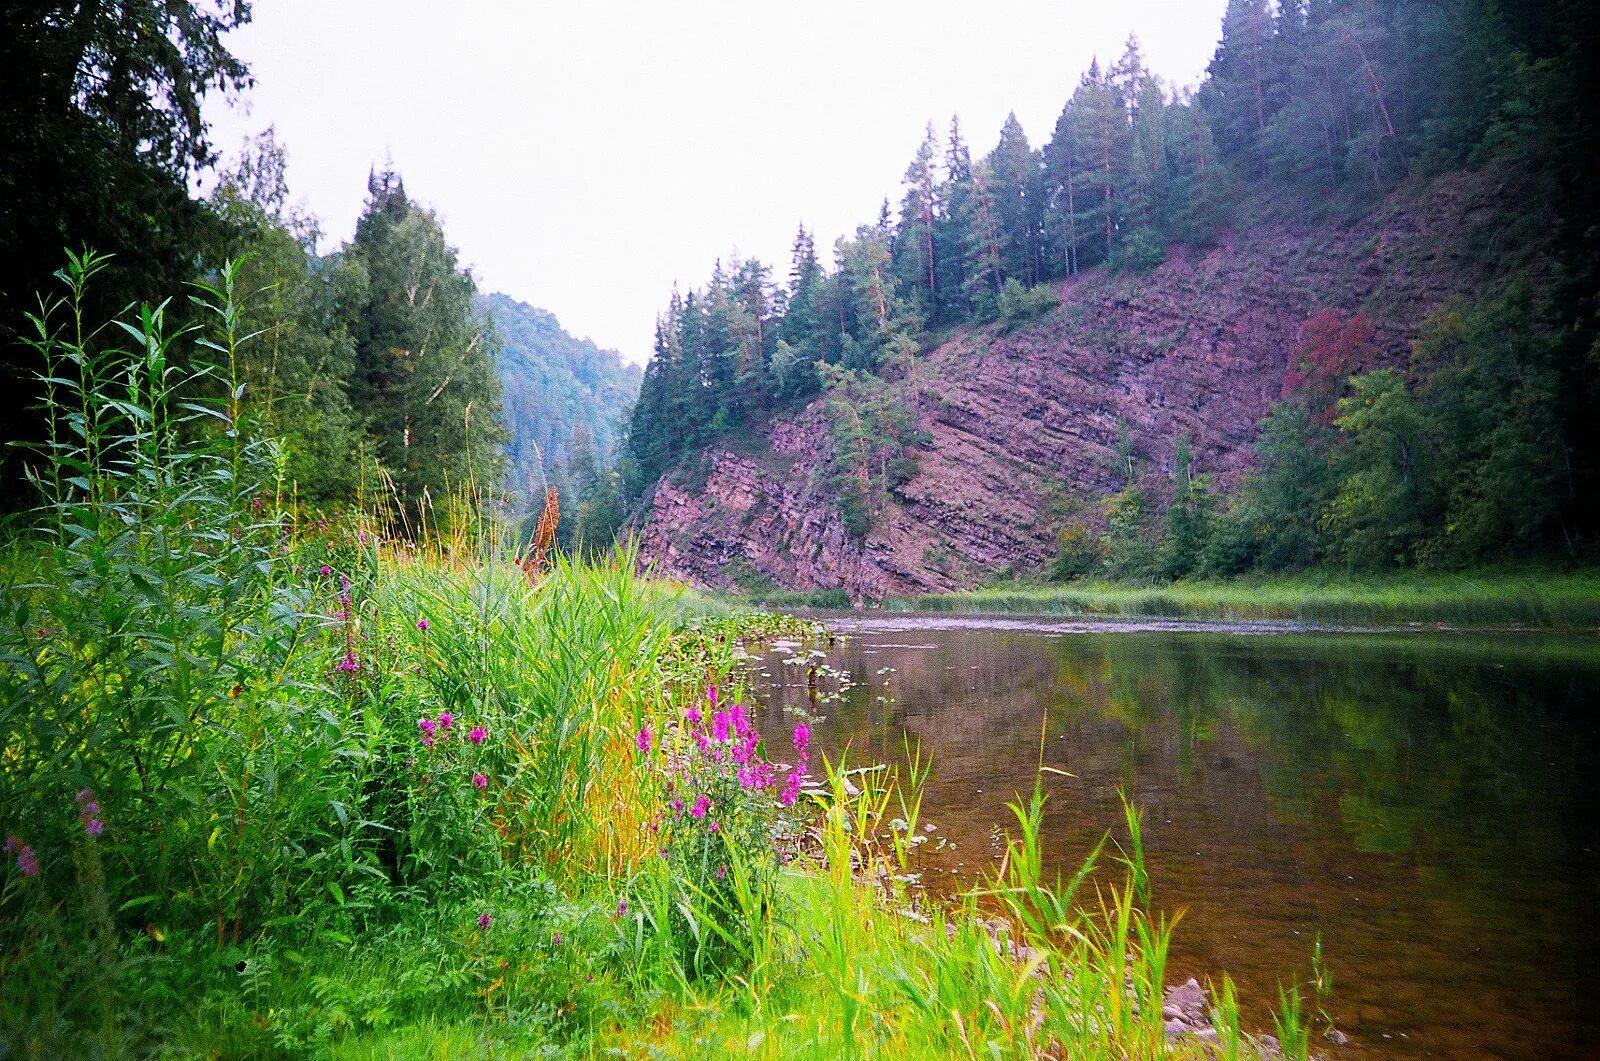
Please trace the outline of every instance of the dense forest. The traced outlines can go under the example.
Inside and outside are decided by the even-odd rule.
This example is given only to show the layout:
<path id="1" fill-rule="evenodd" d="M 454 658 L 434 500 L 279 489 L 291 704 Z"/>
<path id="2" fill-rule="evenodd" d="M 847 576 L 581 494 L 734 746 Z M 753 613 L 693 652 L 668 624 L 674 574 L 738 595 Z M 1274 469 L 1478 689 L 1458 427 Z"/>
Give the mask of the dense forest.
<path id="1" fill-rule="evenodd" d="M 1092 64 L 1066 103 L 1048 142 L 1035 149 L 1013 115 L 988 153 L 975 154 L 957 120 L 942 135 L 930 124 L 906 171 L 898 204 L 836 242 L 827 261 L 802 226 L 785 279 L 757 260 L 719 262 L 704 288 L 671 295 L 634 414 L 624 474 L 635 501 L 702 448 L 824 395 L 834 434 L 833 480 L 846 526 L 859 538 L 868 533 L 875 496 L 893 491 L 916 467 L 918 356 L 959 326 L 1017 327 L 1057 306 L 1057 283 L 1087 269 L 1151 271 L 1176 243 L 1197 247 L 1268 217 L 1359 215 L 1396 190 L 1470 167 L 1505 173 L 1503 209 L 1514 237 L 1479 252 L 1498 279 L 1492 296 L 1444 305 L 1424 325 L 1410 364 L 1370 370 L 1371 322 L 1360 312 L 1321 311 L 1306 321 L 1301 348 L 1284 351 L 1283 399 L 1260 430 L 1255 471 L 1226 494 L 1196 467 L 1186 439 L 1158 458 L 1175 474 L 1157 478 L 1151 458 L 1119 444 L 1120 491 L 1059 506 L 1061 548 L 1054 576 L 1174 577 L 1338 563 L 1350 566 L 1453 565 L 1527 556 L 1579 558 L 1592 548 L 1597 401 L 1595 203 L 1587 190 L 1596 150 L 1593 98 L 1583 90 L 1582 63 L 1598 27 L 1591 4 L 1390 0 L 1231 1 L 1207 76 L 1196 91 L 1176 91 L 1151 73 L 1133 39 L 1115 62 Z"/>

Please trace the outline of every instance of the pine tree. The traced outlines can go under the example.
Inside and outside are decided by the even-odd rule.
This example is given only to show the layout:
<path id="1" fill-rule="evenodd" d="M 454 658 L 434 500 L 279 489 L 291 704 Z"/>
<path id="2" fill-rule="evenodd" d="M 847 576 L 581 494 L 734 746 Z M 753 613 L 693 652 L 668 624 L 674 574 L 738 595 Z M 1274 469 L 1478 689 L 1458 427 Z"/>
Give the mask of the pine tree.
<path id="1" fill-rule="evenodd" d="M 1099 260 L 1110 260 L 1115 253 L 1116 237 L 1123 220 L 1118 193 L 1126 184 L 1131 146 L 1129 115 L 1123 101 L 1108 77 L 1102 73 L 1097 63 L 1093 63 L 1075 92 L 1071 104 L 1076 116 L 1075 126 L 1083 151 L 1084 167 L 1077 172 L 1079 202 L 1086 227 L 1097 229 L 1100 235 Z"/>
<path id="2" fill-rule="evenodd" d="M 1004 124 L 996 147 L 986 160 L 993 198 L 994 219 L 1002 278 L 1014 277 L 1026 286 L 1037 283 L 1040 277 L 1039 246 L 1042 221 L 1041 167 L 1039 155 L 1030 146 L 1025 133 L 1015 115 L 1011 113 Z"/>
<path id="3" fill-rule="evenodd" d="M 1208 69 L 1208 77 L 1201 93 L 1202 103 L 1212 115 L 1218 140 L 1227 155 L 1247 160 L 1259 175 L 1267 175 L 1266 129 L 1270 117 L 1268 98 L 1268 64 L 1274 24 L 1266 0 L 1229 0 L 1223 19 L 1221 39 Z"/>
<path id="4" fill-rule="evenodd" d="M 1078 270 L 1078 250 L 1080 242 L 1076 176 L 1083 164 L 1080 156 L 1082 149 L 1076 129 L 1076 113 L 1070 100 L 1058 118 L 1052 138 L 1044 152 L 1046 213 L 1044 232 L 1049 253 L 1045 256 L 1046 272 L 1052 275 L 1075 275 Z"/>
<path id="5" fill-rule="evenodd" d="M 965 269 L 967 284 L 967 301 L 981 317 L 992 317 L 995 310 L 995 300 L 1003 286 L 1004 270 L 1000 249 L 1000 234 L 993 190 L 993 179 L 987 163 L 981 162 L 973 166 L 964 203 L 963 234 Z"/>
<path id="6" fill-rule="evenodd" d="M 931 320 L 936 313 L 938 296 L 937 257 L 935 246 L 936 218 L 939 206 L 938 186 L 935 164 L 937 145 L 931 121 L 904 178 L 905 193 L 900 207 L 900 222 L 894 245 L 895 275 L 901 290 L 910 292 L 922 309 L 924 317 Z"/>

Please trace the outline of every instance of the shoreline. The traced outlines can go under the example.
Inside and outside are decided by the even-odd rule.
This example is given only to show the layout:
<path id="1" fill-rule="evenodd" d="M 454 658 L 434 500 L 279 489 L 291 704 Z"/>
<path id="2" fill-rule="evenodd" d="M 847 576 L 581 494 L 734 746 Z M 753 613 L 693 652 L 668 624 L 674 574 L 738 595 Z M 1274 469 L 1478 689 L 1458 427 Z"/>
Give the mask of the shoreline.
<path id="1" fill-rule="evenodd" d="M 1158 585 L 1084 581 L 1064 584 L 1011 583 L 948 593 L 894 595 L 856 610 L 856 614 L 934 613 L 979 616 L 1047 616 L 1061 618 L 1154 619 L 1251 623 L 1284 622 L 1336 628 L 1506 630 L 1600 630 L 1600 571 L 1586 569 L 1570 573 L 1500 571 L 1450 575 L 1414 575 L 1362 578 L 1310 574 L 1271 579 L 1184 581 Z M 726 599 L 776 609 L 850 607 L 850 602 L 842 590 L 792 590 L 729 594 Z"/>

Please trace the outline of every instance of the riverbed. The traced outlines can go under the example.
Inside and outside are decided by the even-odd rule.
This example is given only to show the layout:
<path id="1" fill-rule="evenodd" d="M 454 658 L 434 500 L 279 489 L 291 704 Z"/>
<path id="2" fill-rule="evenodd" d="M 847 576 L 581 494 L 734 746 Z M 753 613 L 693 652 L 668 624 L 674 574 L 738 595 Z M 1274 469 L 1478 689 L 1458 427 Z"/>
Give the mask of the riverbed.
<path id="1" fill-rule="evenodd" d="M 754 663 L 768 733 L 810 714 L 818 748 L 856 763 L 901 761 L 908 740 L 933 761 L 922 816 L 937 827 L 918 851 L 924 883 L 946 896 L 972 887 L 1000 849 L 1012 802 L 1041 779 L 1049 798 L 1044 833 L 1047 858 L 1069 876 L 1104 834 L 1119 839 L 1122 793 L 1144 811 L 1146 856 L 1157 906 L 1180 916 L 1168 980 L 1234 978 L 1250 1025 L 1267 1031 L 1279 984 L 1308 980 L 1318 935 L 1334 986 L 1324 1008 L 1351 1043 L 1330 1056 L 1538 1058 L 1595 1056 L 1600 1030 L 1600 636 L 1315 629 L 1294 625 L 851 615 L 822 616 L 844 639 L 822 649 L 813 681 L 803 645 L 777 648 Z"/>

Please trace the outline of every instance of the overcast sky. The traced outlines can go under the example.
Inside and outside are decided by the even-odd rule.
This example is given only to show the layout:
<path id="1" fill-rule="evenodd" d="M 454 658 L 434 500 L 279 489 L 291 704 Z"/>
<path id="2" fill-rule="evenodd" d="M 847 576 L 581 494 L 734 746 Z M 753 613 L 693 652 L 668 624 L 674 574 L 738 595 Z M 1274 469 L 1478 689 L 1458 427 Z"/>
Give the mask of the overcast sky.
<path id="1" fill-rule="evenodd" d="M 826 252 L 836 237 L 875 217 L 884 196 L 898 203 L 900 179 L 929 119 L 942 135 L 956 113 L 975 155 L 992 149 L 1007 111 L 1015 110 L 1035 148 L 1047 140 L 1062 106 L 1093 56 L 1112 62 L 1135 33 L 1154 72 L 1177 86 L 1196 84 L 1215 46 L 1225 0 L 775 0 L 590 0 L 256 0 L 254 22 L 229 40 L 258 81 L 241 106 L 209 105 L 216 145 L 232 153 L 245 136 L 273 124 L 288 153 L 290 190 L 322 220 L 327 252 L 352 233 L 370 166 L 391 158 L 412 196 L 432 206 L 483 290 L 497 290 L 554 311 L 567 329 L 642 363 L 649 355 L 654 320 L 675 282 L 685 288 L 702 286 L 716 258 L 735 252 L 762 259 L 783 277 L 796 225 L 803 221 Z"/>

